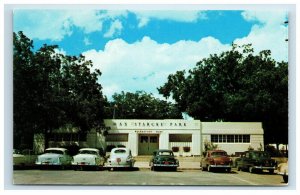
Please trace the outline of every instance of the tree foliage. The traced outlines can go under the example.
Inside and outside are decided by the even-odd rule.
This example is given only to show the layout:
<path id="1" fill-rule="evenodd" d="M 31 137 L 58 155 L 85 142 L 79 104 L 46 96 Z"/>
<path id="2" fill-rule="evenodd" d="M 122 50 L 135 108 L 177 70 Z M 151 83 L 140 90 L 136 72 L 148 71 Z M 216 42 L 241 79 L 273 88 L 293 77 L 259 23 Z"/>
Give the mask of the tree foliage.
<path id="1" fill-rule="evenodd" d="M 108 118 L 125 119 L 165 119 L 178 118 L 182 118 L 181 112 L 171 103 L 166 101 L 155 98 L 152 95 L 142 91 L 138 91 L 134 93 L 126 92 L 128 93 L 122 92 L 119 94 L 115 93 L 113 96 L 113 101 L 111 101 L 106 110 L 106 114 Z"/>
<path id="2" fill-rule="evenodd" d="M 181 111 L 187 112 L 190 116 L 203 121 L 262 121 L 265 132 L 265 143 L 287 143 L 288 133 L 288 64 L 285 62 L 276 62 L 271 57 L 271 51 L 265 50 L 256 55 L 254 54 L 253 49 L 250 45 L 239 46 L 233 45 L 231 50 L 222 53 L 218 55 L 214 54 L 199 61 L 194 69 L 187 71 L 178 71 L 174 74 L 168 75 L 168 81 L 162 86 L 158 88 L 160 94 L 166 97 L 172 97 Z"/>
<path id="3" fill-rule="evenodd" d="M 13 115 L 14 125 L 14 146 L 19 146 L 23 144 L 27 147 L 31 147 L 33 140 L 33 134 L 41 132 L 46 134 L 46 144 L 47 142 L 47 135 L 51 134 L 52 130 L 69 124 L 79 128 L 81 132 L 85 132 L 93 128 L 98 128 L 102 125 L 103 113 L 103 106 L 106 101 L 103 97 L 101 90 L 101 86 L 97 81 L 101 73 L 98 69 L 91 73 L 92 62 L 85 60 L 85 57 L 81 55 L 77 56 L 69 56 L 60 54 L 55 50 L 59 47 L 55 45 L 44 45 L 35 52 L 33 50 L 33 41 L 26 37 L 22 32 L 13 33 L 13 85 L 14 99 L 13 103 L 14 109 Z"/>

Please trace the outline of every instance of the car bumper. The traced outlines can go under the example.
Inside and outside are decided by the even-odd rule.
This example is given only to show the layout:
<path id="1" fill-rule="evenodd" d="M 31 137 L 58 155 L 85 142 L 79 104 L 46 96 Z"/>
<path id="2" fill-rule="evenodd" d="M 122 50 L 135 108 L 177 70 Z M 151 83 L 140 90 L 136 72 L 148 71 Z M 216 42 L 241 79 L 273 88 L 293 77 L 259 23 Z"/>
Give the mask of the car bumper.
<path id="1" fill-rule="evenodd" d="M 274 170 L 277 168 L 275 167 L 260 166 L 253 166 L 254 169 L 267 170 Z"/>
<path id="2" fill-rule="evenodd" d="M 179 165 L 177 164 L 153 164 L 153 166 L 158 167 L 179 167 Z"/>
<path id="3" fill-rule="evenodd" d="M 62 164 L 58 163 L 46 162 L 42 162 L 40 163 L 35 163 L 36 166 L 62 166 Z"/>
<path id="4" fill-rule="evenodd" d="M 286 176 L 284 175 L 288 176 L 288 173 L 284 172 L 277 172 L 278 175 Z"/>
<path id="5" fill-rule="evenodd" d="M 106 166 L 106 167 L 111 168 L 116 168 L 127 167 L 131 167 L 131 165 L 129 164 L 109 164 L 107 165 Z"/>
<path id="6" fill-rule="evenodd" d="M 231 168 L 231 165 L 210 165 L 210 167 L 215 168 Z"/>

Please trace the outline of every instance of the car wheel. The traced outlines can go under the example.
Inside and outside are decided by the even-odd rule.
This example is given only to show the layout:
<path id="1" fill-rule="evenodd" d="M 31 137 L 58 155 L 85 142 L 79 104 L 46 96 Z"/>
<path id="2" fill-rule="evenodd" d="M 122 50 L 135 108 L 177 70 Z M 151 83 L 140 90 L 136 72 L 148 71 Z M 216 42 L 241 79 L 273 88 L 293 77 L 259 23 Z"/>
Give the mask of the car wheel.
<path id="1" fill-rule="evenodd" d="M 237 166 L 237 171 L 241 171 L 241 167 Z"/>
<path id="2" fill-rule="evenodd" d="M 273 168 L 272 170 L 271 168 L 269 171 L 270 174 L 273 174 L 274 172 Z"/>
<path id="3" fill-rule="evenodd" d="M 231 168 L 227 168 L 226 171 L 226 172 L 230 173 L 231 172 Z"/>
<path id="4" fill-rule="evenodd" d="M 288 175 L 283 175 L 283 177 L 284 183 L 288 183 Z"/>

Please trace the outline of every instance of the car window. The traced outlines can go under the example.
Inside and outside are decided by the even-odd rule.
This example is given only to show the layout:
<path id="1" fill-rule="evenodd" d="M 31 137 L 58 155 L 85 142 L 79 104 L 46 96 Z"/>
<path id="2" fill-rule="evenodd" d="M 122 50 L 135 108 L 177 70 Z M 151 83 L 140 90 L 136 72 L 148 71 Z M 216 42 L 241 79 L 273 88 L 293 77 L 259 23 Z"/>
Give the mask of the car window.
<path id="1" fill-rule="evenodd" d="M 97 155 L 97 152 L 96 151 L 88 150 L 83 150 L 78 153 L 83 154 L 90 154 Z"/>
<path id="2" fill-rule="evenodd" d="M 270 156 L 266 153 L 262 152 L 257 152 L 259 153 L 254 153 L 252 154 L 254 158 L 268 157 Z"/>
<path id="3" fill-rule="evenodd" d="M 212 151 L 211 156 L 215 157 L 222 156 L 227 156 L 227 153 L 225 152 L 213 152 Z"/>
<path id="4" fill-rule="evenodd" d="M 126 153 L 126 150 L 118 149 L 119 150 L 115 150 L 114 153 L 119 154 Z"/>
<path id="5" fill-rule="evenodd" d="M 60 150 L 55 150 L 51 149 L 53 150 L 46 150 L 45 154 L 46 153 L 50 153 L 59 154 L 64 154 L 64 152 Z"/>
<path id="6" fill-rule="evenodd" d="M 168 151 L 164 151 L 157 153 L 162 156 L 171 156 L 169 155 L 173 156 L 173 153 Z"/>

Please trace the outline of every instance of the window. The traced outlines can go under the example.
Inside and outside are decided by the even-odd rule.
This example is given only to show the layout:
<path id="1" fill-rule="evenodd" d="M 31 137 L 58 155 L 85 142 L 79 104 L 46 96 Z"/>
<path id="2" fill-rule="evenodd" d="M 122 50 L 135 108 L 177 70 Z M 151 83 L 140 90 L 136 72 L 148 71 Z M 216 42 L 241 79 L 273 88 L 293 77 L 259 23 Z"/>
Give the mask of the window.
<path id="1" fill-rule="evenodd" d="M 250 135 L 230 135 L 216 134 L 212 134 L 211 137 L 211 142 L 220 143 L 250 143 Z"/>
<path id="2" fill-rule="evenodd" d="M 157 136 L 150 136 L 150 143 L 157 143 Z"/>
<path id="3" fill-rule="evenodd" d="M 234 143 L 234 135 L 227 135 L 227 142 L 230 143 Z"/>
<path id="4" fill-rule="evenodd" d="M 192 142 L 192 134 L 169 134 L 169 142 Z"/>
<path id="5" fill-rule="evenodd" d="M 211 142 L 218 142 L 218 135 L 211 135 Z"/>
<path id="6" fill-rule="evenodd" d="M 250 135 L 243 135 L 243 143 L 250 143 Z"/>

